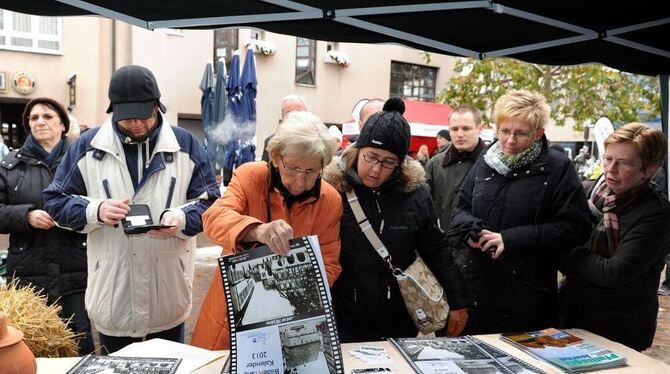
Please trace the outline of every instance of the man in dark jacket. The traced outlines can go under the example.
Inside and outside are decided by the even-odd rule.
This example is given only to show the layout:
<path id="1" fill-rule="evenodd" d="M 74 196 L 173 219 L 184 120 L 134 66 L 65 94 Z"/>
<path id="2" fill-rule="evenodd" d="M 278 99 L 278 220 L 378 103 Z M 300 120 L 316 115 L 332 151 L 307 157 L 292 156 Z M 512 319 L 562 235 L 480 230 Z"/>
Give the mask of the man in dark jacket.
<path id="1" fill-rule="evenodd" d="M 444 152 L 449 144 L 451 143 L 451 136 L 449 130 L 445 129 L 443 129 L 438 132 L 436 136 L 436 142 L 438 147 L 435 152 L 438 154 Z M 434 154 L 433 157 L 435 156 Z"/>
<path id="2" fill-rule="evenodd" d="M 558 323 L 557 256 L 584 242 L 590 235 L 591 227 L 585 194 L 569 159 L 558 151 L 548 149 L 544 128 L 549 119 L 549 105 L 541 94 L 518 89 L 503 95 L 495 105 L 494 114 L 499 140 L 491 145 L 476 162 L 462 187 L 449 232 L 450 240 L 459 243 L 466 241 L 470 246 L 466 265 L 463 272 L 474 304 L 466 332 L 470 334 L 530 331 L 554 326 Z"/>
<path id="3" fill-rule="evenodd" d="M 456 204 L 458 192 L 465 177 L 485 147 L 484 143 L 479 137 L 482 129 L 481 116 L 479 110 L 471 106 L 458 106 L 449 116 L 450 133 L 452 140 L 444 152 L 439 153 L 427 162 L 425 167 L 426 173 L 426 181 L 431 189 L 435 210 L 439 217 L 440 228 L 444 231 L 448 231 L 451 214 Z M 451 247 L 453 259 L 461 268 L 465 263 L 466 250 L 464 246 Z"/>

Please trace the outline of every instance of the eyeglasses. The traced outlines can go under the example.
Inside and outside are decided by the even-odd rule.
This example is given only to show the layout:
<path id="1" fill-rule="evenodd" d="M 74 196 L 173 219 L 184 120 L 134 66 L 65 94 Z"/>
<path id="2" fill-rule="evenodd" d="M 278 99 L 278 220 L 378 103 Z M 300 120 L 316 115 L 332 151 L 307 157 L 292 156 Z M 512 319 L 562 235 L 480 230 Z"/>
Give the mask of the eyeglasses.
<path id="1" fill-rule="evenodd" d="M 604 167 L 615 167 L 619 170 L 625 171 L 629 171 L 637 168 L 637 163 L 630 160 L 620 159 L 615 159 L 611 156 L 604 156 L 603 163 Z"/>
<path id="2" fill-rule="evenodd" d="M 287 167 L 282 157 L 280 157 L 281 162 L 283 167 L 288 175 L 296 177 L 302 175 L 303 175 L 308 179 L 316 179 L 321 176 L 323 170 L 304 169 L 296 167 Z"/>
<path id="3" fill-rule="evenodd" d="M 46 113 L 41 115 L 35 114 L 28 116 L 29 121 L 35 122 L 39 120 L 40 116 L 41 117 L 46 121 L 52 120 L 52 119 L 56 117 L 55 115 L 48 113 Z"/>
<path id="4" fill-rule="evenodd" d="M 536 131 L 526 132 L 513 132 L 509 130 L 505 129 L 501 129 L 503 130 L 498 130 L 498 134 L 499 138 L 504 139 L 502 138 L 506 139 L 510 137 L 514 137 L 518 140 L 528 139 L 530 137 L 535 134 Z"/>
<path id="5" fill-rule="evenodd" d="M 365 162 L 375 165 L 380 164 L 381 164 L 382 167 L 388 169 L 393 169 L 397 167 L 398 166 L 398 162 L 397 161 L 387 160 L 381 160 L 374 156 L 370 155 L 364 153 L 362 156 Z"/>

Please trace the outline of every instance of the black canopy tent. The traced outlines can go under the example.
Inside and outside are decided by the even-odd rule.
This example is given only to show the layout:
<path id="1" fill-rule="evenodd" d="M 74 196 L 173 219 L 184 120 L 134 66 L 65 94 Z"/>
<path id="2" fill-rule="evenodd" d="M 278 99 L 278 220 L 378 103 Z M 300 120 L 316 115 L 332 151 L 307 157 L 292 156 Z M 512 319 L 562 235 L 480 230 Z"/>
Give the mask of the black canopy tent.
<path id="1" fill-rule="evenodd" d="M 41 0 L 3 0 L 3 8 L 26 13 L 46 15 L 74 15 L 97 14 L 149 29 L 160 28 L 211 28 L 229 26 L 252 26 L 274 32 L 324 40 L 371 43 L 395 42 L 429 51 L 476 58 L 511 57 L 530 62 L 559 65 L 595 62 L 629 72 L 656 76 L 670 73 L 670 7 L 666 1 L 641 0 L 616 3 L 602 0 L 579 1 L 575 0 L 455 1 L 361 0 L 249 0 L 241 1 L 219 0 Z"/>
<path id="2" fill-rule="evenodd" d="M 618 2 L 603 0 L 541 0 L 455 1 L 363 0 L 159 0 L 2 0 L 2 8 L 25 13 L 56 16 L 97 14 L 149 29 L 160 28 L 213 28 L 231 26 L 251 26 L 274 32 L 322 40 L 369 43 L 398 43 L 428 51 L 475 58 L 510 57 L 529 62 L 554 65 L 597 63 L 632 73 L 659 76 L 661 84 L 663 130 L 668 134 L 668 76 L 670 72 L 670 4 L 666 1 L 645 0 Z"/>

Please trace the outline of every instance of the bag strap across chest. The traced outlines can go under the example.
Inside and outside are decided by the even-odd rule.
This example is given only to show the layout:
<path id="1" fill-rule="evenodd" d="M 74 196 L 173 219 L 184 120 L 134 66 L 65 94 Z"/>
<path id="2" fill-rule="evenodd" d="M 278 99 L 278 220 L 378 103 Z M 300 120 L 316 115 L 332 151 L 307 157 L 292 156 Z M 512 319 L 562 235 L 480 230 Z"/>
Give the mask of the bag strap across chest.
<path id="1" fill-rule="evenodd" d="M 402 274 L 402 271 L 394 266 L 391 261 L 392 259 L 390 254 L 387 249 L 374 230 L 363 210 L 358 198 L 353 188 L 351 188 L 346 193 L 348 202 L 351 208 L 357 222 L 360 228 L 375 250 L 384 261 L 388 263 L 389 267 L 395 276 Z"/>

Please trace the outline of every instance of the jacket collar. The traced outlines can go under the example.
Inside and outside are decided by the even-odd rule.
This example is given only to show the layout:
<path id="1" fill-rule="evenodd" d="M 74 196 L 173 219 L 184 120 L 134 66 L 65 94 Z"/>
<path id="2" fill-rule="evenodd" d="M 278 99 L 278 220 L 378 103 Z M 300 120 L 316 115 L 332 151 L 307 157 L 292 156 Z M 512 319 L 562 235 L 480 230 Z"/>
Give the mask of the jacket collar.
<path id="1" fill-rule="evenodd" d="M 120 156 L 123 151 L 123 147 L 121 141 L 117 135 L 112 123 L 112 116 L 109 116 L 98 132 L 93 138 L 90 143 L 93 148 L 103 151 L 121 160 Z M 159 111 L 158 115 L 162 116 L 162 126 L 160 126 L 158 137 L 152 155 L 161 152 L 174 153 L 180 150 L 180 146 L 166 118 Z"/>
<path id="2" fill-rule="evenodd" d="M 445 152 L 445 156 L 442 165 L 444 167 L 446 167 L 453 162 L 464 160 L 468 159 L 472 161 L 476 161 L 480 154 L 486 147 L 485 143 L 479 138 L 476 148 L 471 152 L 461 152 L 456 149 L 452 143 L 449 144 Z"/>
<path id="3" fill-rule="evenodd" d="M 309 190 L 304 192 L 298 196 L 292 196 L 281 181 L 281 177 L 279 173 L 279 170 L 269 163 L 269 182 L 270 188 L 279 192 L 289 208 L 295 203 L 307 202 L 308 203 L 316 202 L 319 198 L 321 193 L 321 178 L 317 179 L 314 186 Z"/>
<path id="4" fill-rule="evenodd" d="M 43 161 L 40 157 L 36 155 L 25 145 L 16 150 L 12 151 L 0 162 L 0 166 L 10 170 L 14 168 L 22 162 L 31 165 L 35 165 Z M 63 147 L 61 147 L 59 157 L 63 155 L 67 149 L 69 143 L 67 139 L 63 139 Z"/>
<path id="5" fill-rule="evenodd" d="M 521 178 L 527 176 L 549 173 L 551 170 L 549 159 L 549 154 L 548 141 L 545 134 L 541 139 L 541 149 L 540 153 L 534 161 L 529 165 L 511 171 L 504 177 L 515 179 Z M 491 168 L 484 162 L 483 164 L 488 168 Z"/>

